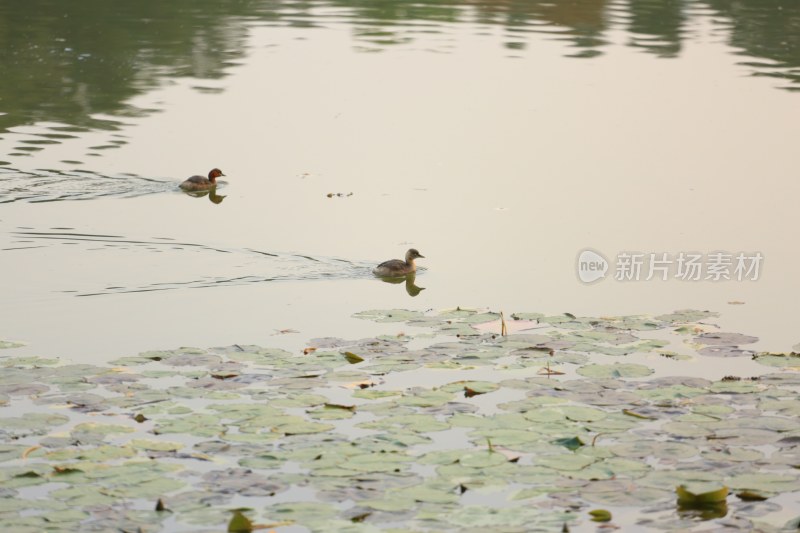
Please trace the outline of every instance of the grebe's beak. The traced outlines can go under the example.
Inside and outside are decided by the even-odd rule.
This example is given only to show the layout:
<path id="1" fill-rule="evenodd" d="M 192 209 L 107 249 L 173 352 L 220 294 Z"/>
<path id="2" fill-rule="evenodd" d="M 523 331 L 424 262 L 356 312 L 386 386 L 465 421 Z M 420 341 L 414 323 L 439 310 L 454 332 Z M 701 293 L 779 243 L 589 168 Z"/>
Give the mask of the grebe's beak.
<path id="1" fill-rule="evenodd" d="M 426 257 L 420 254 L 419 255 L 418 253 L 417 258 L 424 258 Z"/>

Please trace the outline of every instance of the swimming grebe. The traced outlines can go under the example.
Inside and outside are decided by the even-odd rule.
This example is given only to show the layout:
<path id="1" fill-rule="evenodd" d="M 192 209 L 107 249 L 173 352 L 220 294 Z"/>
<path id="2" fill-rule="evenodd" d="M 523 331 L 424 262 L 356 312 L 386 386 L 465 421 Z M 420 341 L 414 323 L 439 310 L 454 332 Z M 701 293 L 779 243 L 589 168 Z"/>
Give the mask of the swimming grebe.
<path id="1" fill-rule="evenodd" d="M 414 262 L 415 258 L 425 258 L 417 250 L 412 248 L 407 251 L 405 255 L 405 261 L 397 259 L 390 260 L 382 263 L 373 269 L 373 273 L 378 276 L 386 277 L 403 276 L 416 271 L 416 266 Z"/>
<path id="2" fill-rule="evenodd" d="M 180 188 L 186 191 L 195 191 L 208 190 L 217 186 L 216 177 L 225 176 L 219 168 L 213 168 L 208 174 L 208 178 L 198 175 L 192 176 L 180 184 Z"/>

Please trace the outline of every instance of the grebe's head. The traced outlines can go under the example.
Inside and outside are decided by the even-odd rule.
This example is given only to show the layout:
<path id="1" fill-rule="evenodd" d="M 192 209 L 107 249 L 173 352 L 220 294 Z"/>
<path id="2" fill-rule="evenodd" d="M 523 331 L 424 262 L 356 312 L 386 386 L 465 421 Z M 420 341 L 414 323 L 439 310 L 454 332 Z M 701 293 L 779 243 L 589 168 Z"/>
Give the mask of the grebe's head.
<path id="1" fill-rule="evenodd" d="M 424 256 L 419 253 L 418 250 L 412 248 L 407 251 L 405 258 L 406 262 L 412 262 L 414 259 L 419 258 L 424 258 Z"/>
<path id="2" fill-rule="evenodd" d="M 225 176 L 220 169 L 216 168 L 214 168 L 209 172 L 208 177 L 210 180 L 214 181 L 217 177 L 224 176 Z"/>

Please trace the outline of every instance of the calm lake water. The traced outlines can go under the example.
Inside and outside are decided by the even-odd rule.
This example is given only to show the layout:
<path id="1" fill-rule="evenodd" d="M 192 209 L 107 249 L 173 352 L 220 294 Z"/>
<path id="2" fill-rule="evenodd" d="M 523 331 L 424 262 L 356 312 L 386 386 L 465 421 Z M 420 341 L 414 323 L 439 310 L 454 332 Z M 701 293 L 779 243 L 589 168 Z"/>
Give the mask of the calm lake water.
<path id="1" fill-rule="evenodd" d="M 583 315 L 650 314 L 686 308 L 717 310 L 726 329 L 759 336 L 759 347 L 784 351 L 800 340 L 796 227 L 800 122 L 800 3 L 774 0 L 505 2 L 198 1 L 116 3 L 35 0 L 0 4 L 0 266 L 0 339 L 26 341 L 24 352 L 98 362 L 148 349 L 256 343 L 298 348 L 310 336 L 364 336 L 378 327 L 349 317 L 369 308 L 443 309 L 456 306 Z M 673 261 L 682 253 L 720 252 L 763 256 L 757 280 L 647 280 L 647 264 L 638 280 L 614 280 L 620 252 L 639 252 Z M 413 246 L 425 254 L 414 291 L 372 278 L 370 267 Z M 181 179 L 219 166 L 227 176 L 216 197 L 191 197 L 176 190 Z M 587 285 L 576 276 L 577 255 L 589 247 L 611 262 L 606 279 Z"/>

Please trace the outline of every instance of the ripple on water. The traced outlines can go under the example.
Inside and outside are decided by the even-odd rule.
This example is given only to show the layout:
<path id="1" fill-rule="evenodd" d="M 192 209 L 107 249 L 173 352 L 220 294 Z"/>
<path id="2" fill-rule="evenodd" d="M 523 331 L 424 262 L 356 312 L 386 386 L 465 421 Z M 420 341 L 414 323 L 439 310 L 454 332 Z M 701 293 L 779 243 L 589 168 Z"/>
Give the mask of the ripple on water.
<path id="1" fill-rule="evenodd" d="M 71 170 L 67 171 L 48 169 L 28 171 L 0 167 L 0 203 L 9 203 L 18 201 L 39 202 L 47 202 L 65 200 L 83 200 L 104 197 L 133 197 L 175 190 L 175 182 L 159 180 L 128 174 L 108 175 L 86 170 Z M 79 161 L 71 161 L 75 164 L 83 164 Z"/>
<path id="2" fill-rule="evenodd" d="M 247 285 L 254 283 L 370 278 L 372 263 L 351 261 L 338 258 L 283 253 L 246 248 L 228 248 L 193 242 L 178 241 L 170 237 L 154 237 L 138 238 L 121 235 L 88 233 L 72 228 L 55 228 L 37 229 L 20 227 L 10 233 L 9 243 L 2 251 L 20 253 L 33 249 L 47 249 L 48 261 L 57 262 L 76 254 L 93 253 L 93 264 L 102 264 L 105 259 L 113 257 L 116 262 L 138 264 L 143 254 L 168 252 L 168 257 L 162 261 L 158 271 L 150 272 L 133 269 L 123 282 L 105 286 L 98 282 L 83 279 L 74 282 L 77 286 L 65 279 L 65 286 L 56 290 L 78 296 L 97 296 L 115 294 Z M 197 262 L 209 265 L 204 273 L 186 275 L 195 271 Z M 232 277 L 223 274 L 232 270 L 238 273 Z M 54 260 L 49 254 L 58 255 Z"/>

